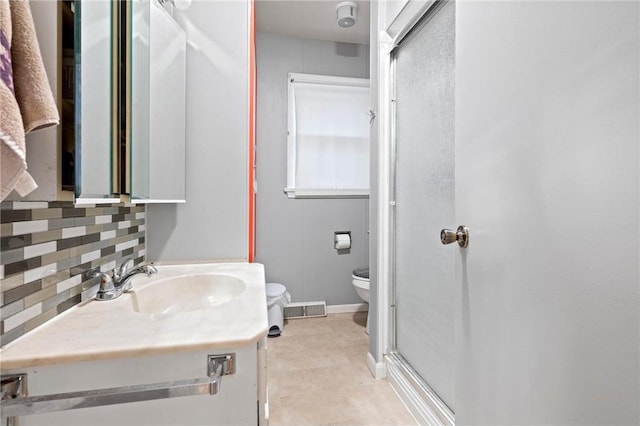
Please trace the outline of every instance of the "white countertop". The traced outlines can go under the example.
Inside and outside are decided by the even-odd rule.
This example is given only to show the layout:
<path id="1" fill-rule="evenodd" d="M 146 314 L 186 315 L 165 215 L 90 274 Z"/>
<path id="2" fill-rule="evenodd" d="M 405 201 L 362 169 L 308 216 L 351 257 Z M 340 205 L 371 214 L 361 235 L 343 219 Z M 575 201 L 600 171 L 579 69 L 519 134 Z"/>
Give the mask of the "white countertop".
<path id="1" fill-rule="evenodd" d="M 150 281 L 175 276 L 203 273 L 218 273 L 235 276 L 243 280 L 247 289 L 234 300 L 208 309 L 170 314 L 148 314 L 136 312 L 131 308 L 132 300 L 131 295 L 127 293 L 112 301 L 88 301 L 74 307 L 9 344 L 0 350 L 0 369 L 5 370 L 56 364 L 105 359 L 144 356 L 186 351 L 241 347 L 254 343 L 266 336 L 268 330 L 264 270 L 263 265 L 254 263 L 212 263 L 204 264 L 161 265 L 157 274 L 150 278 L 141 275 L 132 279 L 133 287 L 151 285 Z"/>

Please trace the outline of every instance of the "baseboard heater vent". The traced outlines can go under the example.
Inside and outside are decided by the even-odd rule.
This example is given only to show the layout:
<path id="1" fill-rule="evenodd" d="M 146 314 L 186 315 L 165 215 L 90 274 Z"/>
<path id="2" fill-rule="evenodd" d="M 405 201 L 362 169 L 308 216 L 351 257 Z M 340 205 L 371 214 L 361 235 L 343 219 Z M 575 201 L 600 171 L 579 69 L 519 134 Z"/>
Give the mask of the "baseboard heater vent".
<path id="1" fill-rule="evenodd" d="M 316 302 L 288 303 L 284 308 L 284 318 L 290 319 L 312 317 L 322 317 L 326 316 L 326 301 L 319 301 Z"/>

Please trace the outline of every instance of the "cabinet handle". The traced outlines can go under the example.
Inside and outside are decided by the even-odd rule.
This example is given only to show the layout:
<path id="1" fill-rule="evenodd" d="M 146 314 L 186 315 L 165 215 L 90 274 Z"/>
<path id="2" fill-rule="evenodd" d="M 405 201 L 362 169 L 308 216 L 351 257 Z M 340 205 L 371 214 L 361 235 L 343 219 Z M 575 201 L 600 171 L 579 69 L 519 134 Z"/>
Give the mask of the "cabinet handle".
<path id="1" fill-rule="evenodd" d="M 7 418 L 8 424 L 13 424 L 14 417 L 83 408 L 178 397 L 209 394 L 214 395 L 219 392 L 222 375 L 235 374 L 235 354 L 226 354 L 222 355 L 209 355 L 207 361 L 208 377 L 150 384 L 117 387 L 101 389 L 27 397 L 27 374 L 22 374 L 2 376 L 2 395 L 0 405 L 2 418 Z"/>

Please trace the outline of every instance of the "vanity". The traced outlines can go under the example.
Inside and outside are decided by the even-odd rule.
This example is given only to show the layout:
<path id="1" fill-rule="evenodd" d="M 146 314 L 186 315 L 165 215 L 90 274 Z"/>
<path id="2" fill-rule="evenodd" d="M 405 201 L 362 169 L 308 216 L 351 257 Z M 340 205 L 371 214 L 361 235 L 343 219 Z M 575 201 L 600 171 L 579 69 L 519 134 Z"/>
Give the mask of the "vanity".
<path id="1" fill-rule="evenodd" d="M 2 223 L 3 259 L 0 275 L 3 311 L 0 327 L 0 372 L 3 377 L 2 425 L 218 425 L 266 423 L 265 339 L 268 329 L 263 265 L 244 263 L 160 264 L 154 277 L 136 276 L 131 280 L 132 289 L 111 300 L 93 300 L 98 282 L 95 273 L 112 271 L 127 260 L 138 266 L 147 260 L 146 209 L 136 203 L 187 203 L 185 168 L 186 33 L 173 17 L 171 1 L 135 0 L 129 2 L 62 0 L 53 2 L 32 2 L 34 19 L 47 72 L 61 112 L 62 126 L 30 135 L 43 143 L 29 143 L 29 166 L 41 188 L 28 196 L 3 205 L 3 217 L 12 217 L 12 223 Z M 203 259 L 228 255 L 203 253 Z"/>
<path id="2" fill-rule="evenodd" d="M 18 416 L 20 425 L 231 425 L 266 424 L 266 362 L 265 343 L 268 327 L 263 265 L 254 263 L 208 263 L 202 264 L 156 265 L 158 272 L 149 278 L 141 274 L 132 279 L 132 290 L 111 301 L 89 301 L 76 306 L 0 350 L 2 376 L 26 374 L 27 395 L 13 407 L 20 410 L 29 405 L 43 413 Z M 111 405 L 80 408 L 92 397 L 97 400 L 115 402 Z M 66 411 L 56 411 L 66 404 Z M 152 393 L 155 399 L 145 400 Z M 4 417 L 8 407 L 3 406 Z"/>

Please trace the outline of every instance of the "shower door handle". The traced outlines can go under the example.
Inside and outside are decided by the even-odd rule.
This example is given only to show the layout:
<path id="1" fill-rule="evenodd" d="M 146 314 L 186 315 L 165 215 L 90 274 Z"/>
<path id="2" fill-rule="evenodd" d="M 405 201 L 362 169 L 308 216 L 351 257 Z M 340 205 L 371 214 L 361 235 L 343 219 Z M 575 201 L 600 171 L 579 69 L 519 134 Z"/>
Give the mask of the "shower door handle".
<path id="1" fill-rule="evenodd" d="M 442 229 L 440 233 L 440 239 L 442 244 L 445 245 L 453 243 L 457 241 L 460 247 L 464 248 L 468 247 L 469 241 L 469 230 L 465 225 L 460 225 L 455 231 L 448 229 Z"/>

